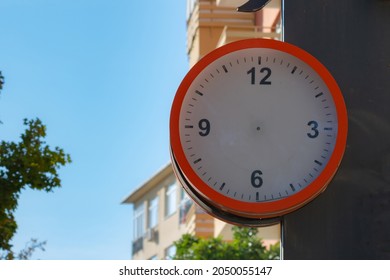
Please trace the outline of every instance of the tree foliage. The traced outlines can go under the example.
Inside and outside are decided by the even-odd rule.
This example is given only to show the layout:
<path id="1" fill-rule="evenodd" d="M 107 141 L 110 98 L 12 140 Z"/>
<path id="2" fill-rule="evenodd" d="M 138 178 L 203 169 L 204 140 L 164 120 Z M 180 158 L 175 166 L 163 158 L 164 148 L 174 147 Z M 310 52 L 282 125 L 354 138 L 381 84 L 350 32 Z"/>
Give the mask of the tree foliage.
<path id="1" fill-rule="evenodd" d="M 261 239 L 256 236 L 258 231 L 257 228 L 250 228 L 233 226 L 232 231 L 233 229 L 233 241 L 229 242 L 223 240 L 222 237 L 218 237 L 206 239 L 193 236 L 189 234 L 185 234 L 175 243 L 176 249 L 176 253 L 173 258 L 177 260 L 257 260 L 261 259 L 266 260 L 272 260 L 279 259 L 280 255 L 280 244 L 278 243 L 273 245 L 272 244 L 268 250 L 264 245 Z"/>
<path id="2" fill-rule="evenodd" d="M 56 188 L 61 186 L 61 182 L 58 172 L 59 168 L 71 162 L 70 156 L 64 152 L 62 148 L 56 147 L 53 149 L 48 146 L 44 140 L 46 136 L 46 127 L 38 118 L 29 120 L 24 118 L 25 131 L 21 135 L 20 142 L 6 141 L 0 141 L 0 255 L 11 257 L 15 255 L 12 251 L 12 246 L 10 242 L 17 229 L 17 224 L 15 220 L 14 213 L 18 205 L 18 200 L 22 190 L 27 188 L 49 192 Z M 39 248 L 43 246 L 43 243 L 39 243 L 35 240 L 32 247 Z M 4 79 L 0 71 L 0 91 L 3 86 Z"/>

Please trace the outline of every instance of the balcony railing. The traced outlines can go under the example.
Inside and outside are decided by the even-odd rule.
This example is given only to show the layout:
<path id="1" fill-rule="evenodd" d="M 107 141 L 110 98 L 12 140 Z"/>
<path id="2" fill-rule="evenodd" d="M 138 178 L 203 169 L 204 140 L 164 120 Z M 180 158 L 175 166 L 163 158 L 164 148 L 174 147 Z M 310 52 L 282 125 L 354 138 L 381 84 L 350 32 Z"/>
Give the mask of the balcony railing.
<path id="1" fill-rule="evenodd" d="M 132 253 L 133 255 L 142 250 L 143 248 L 143 237 L 141 237 L 133 241 L 132 246 Z"/>
<path id="2" fill-rule="evenodd" d="M 222 32 L 218 42 L 217 47 L 219 47 L 225 44 L 235 41 L 243 39 L 252 38 L 269 38 L 273 39 L 280 40 L 281 36 L 280 27 L 272 27 L 250 26 L 225 26 Z"/>

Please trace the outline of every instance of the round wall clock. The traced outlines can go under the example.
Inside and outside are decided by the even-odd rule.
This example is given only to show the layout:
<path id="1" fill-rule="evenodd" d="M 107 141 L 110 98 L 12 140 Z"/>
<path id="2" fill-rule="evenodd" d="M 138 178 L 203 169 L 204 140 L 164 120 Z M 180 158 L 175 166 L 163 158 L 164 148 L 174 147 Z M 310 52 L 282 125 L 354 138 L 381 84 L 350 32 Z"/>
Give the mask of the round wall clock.
<path id="1" fill-rule="evenodd" d="M 190 196 L 212 215 L 231 223 L 254 226 L 273 223 L 281 216 L 302 207 L 321 193 L 325 189 L 337 170 L 345 149 L 347 134 L 347 112 L 341 92 L 333 77 L 319 61 L 305 51 L 288 43 L 265 39 L 249 39 L 231 43 L 214 50 L 199 61 L 187 74 L 178 88 L 172 107 L 170 121 L 170 138 L 172 162 L 176 175 Z"/>

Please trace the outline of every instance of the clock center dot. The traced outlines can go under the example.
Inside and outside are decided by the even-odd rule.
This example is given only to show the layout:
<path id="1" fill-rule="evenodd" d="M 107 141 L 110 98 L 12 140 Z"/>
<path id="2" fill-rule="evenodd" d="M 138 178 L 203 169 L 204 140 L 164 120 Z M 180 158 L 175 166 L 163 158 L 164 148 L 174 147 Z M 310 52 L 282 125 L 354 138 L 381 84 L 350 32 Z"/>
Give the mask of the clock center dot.
<path id="1" fill-rule="evenodd" d="M 262 130 L 261 129 L 258 125 L 256 129 L 258 130 L 256 131 L 258 131 Z"/>

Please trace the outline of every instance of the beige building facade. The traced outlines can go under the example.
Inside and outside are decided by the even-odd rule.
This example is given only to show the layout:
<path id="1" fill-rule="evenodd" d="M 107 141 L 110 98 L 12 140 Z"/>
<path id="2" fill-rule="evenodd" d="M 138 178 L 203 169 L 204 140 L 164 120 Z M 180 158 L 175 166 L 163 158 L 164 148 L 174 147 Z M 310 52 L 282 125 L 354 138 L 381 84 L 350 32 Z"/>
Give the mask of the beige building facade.
<path id="1" fill-rule="evenodd" d="M 133 226 L 132 259 L 170 259 L 175 252 L 174 242 L 178 240 L 186 232 L 200 237 L 221 236 L 226 240 L 232 240 L 231 225 L 210 216 L 206 213 L 190 199 L 176 179 L 170 162 L 127 197 L 122 203 L 132 204 L 134 209 Z M 187 0 L 187 49 L 190 67 L 205 55 L 214 49 L 227 43 L 246 38 L 267 38 L 280 39 L 280 0 L 273 0 L 261 11 L 254 13 L 236 13 L 236 7 L 246 2 L 241 0 Z M 280 240 L 280 225 L 259 228 L 259 235 L 267 246 Z"/>

